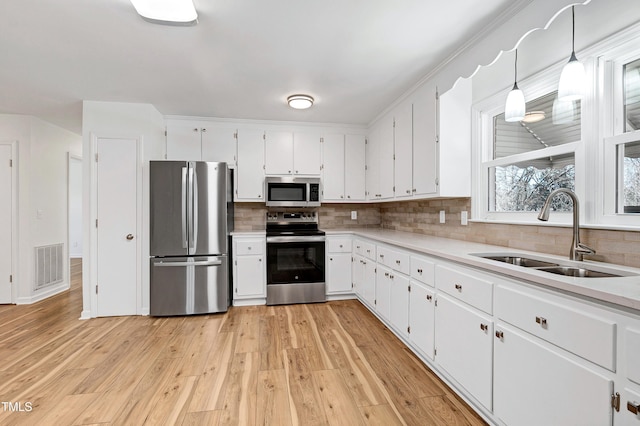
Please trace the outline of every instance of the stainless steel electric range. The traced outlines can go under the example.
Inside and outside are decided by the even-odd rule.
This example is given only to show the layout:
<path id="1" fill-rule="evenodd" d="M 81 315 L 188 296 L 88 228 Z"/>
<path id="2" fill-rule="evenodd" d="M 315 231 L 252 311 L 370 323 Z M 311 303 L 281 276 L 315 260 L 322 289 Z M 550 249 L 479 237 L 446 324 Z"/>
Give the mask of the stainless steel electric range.
<path id="1" fill-rule="evenodd" d="M 266 214 L 267 280 L 267 305 L 322 302 L 326 301 L 325 286 L 325 232 L 318 229 L 318 216 L 317 211 L 293 212 L 271 211 Z"/>

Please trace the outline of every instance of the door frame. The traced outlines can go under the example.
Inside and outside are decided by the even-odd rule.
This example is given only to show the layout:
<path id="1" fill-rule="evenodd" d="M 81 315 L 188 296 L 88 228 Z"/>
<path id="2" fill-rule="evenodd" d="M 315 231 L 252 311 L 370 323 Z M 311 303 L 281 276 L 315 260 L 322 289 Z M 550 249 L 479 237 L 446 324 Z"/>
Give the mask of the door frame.
<path id="1" fill-rule="evenodd" d="M 11 150 L 11 179 L 12 177 L 11 188 L 12 193 L 11 200 L 11 251 L 11 274 L 12 278 L 11 293 L 11 298 L 10 303 L 15 305 L 19 291 L 20 286 L 19 265 L 19 255 L 18 210 L 18 166 L 19 168 L 18 153 L 19 141 L 15 140 L 8 140 L 6 141 L 0 141 L 0 145 L 8 145 Z"/>
<path id="2" fill-rule="evenodd" d="M 70 240 L 71 218 L 70 214 L 71 208 L 71 198 L 70 194 L 71 182 L 71 165 L 73 160 L 77 160 L 80 161 L 81 169 L 81 175 L 82 173 L 83 158 L 82 155 L 78 155 L 71 152 L 67 152 L 67 242 L 66 240 L 67 254 L 68 258 L 70 259 L 71 246 L 70 245 L 71 241 Z M 68 261 L 68 273 L 69 285 L 71 285 L 71 263 L 72 262 Z M 82 218 L 83 222 L 85 220 Z M 84 217 L 84 211 L 83 214 Z"/>
<path id="3" fill-rule="evenodd" d="M 83 267 L 83 272 L 88 270 L 88 277 L 83 273 L 83 293 L 88 291 L 89 297 L 90 312 L 83 311 L 82 318 L 96 318 L 98 313 L 98 297 L 96 290 L 98 275 L 97 267 L 98 245 L 98 234 L 96 225 L 98 210 L 97 177 L 98 169 L 97 164 L 98 140 L 121 139 L 136 140 L 136 237 L 136 298 L 136 314 L 141 316 L 142 308 L 142 271 L 143 267 L 142 260 L 142 240 L 145 235 L 142 228 L 142 210 L 143 154 L 142 150 L 143 144 L 143 135 L 133 136 L 98 135 L 90 132 L 90 154 L 83 160 L 89 163 L 90 178 L 89 201 L 89 214 L 83 220 L 86 224 L 85 231 L 88 227 L 89 241 L 88 250 L 83 246 L 83 252 L 86 256 L 87 268 Z M 87 297 L 83 295 L 83 299 L 87 302 Z"/>

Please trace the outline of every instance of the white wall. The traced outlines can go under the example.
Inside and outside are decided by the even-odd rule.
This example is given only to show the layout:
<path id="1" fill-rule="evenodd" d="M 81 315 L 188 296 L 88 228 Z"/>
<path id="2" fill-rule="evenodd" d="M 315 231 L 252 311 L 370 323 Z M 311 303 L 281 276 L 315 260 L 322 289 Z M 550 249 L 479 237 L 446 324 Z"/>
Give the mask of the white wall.
<path id="1" fill-rule="evenodd" d="M 164 117 L 150 104 L 84 101 L 83 106 L 83 145 L 85 154 L 83 160 L 83 242 L 84 251 L 83 266 L 83 311 L 81 317 L 86 319 L 97 315 L 94 308 L 92 311 L 92 293 L 89 289 L 94 288 L 97 274 L 95 269 L 96 259 L 92 249 L 95 237 L 93 223 L 96 213 L 93 209 L 92 190 L 95 184 L 91 179 L 92 163 L 91 152 L 92 136 L 101 137 L 142 138 L 143 163 L 142 214 L 142 263 L 141 290 L 142 298 L 139 308 L 140 313 L 144 314 L 149 312 L 149 272 L 148 263 L 143 260 L 149 258 L 149 182 L 148 165 L 150 160 L 164 159 L 166 142 Z"/>
<path id="2" fill-rule="evenodd" d="M 69 284 L 67 273 L 62 284 L 34 292 L 34 247 L 48 244 L 67 243 L 67 152 L 81 153 L 81 140 L 80 136 L 34 117 L 19 115 L 0 115 L 0 141 L 18 141 L 18 159 L 14 162 L 18 168 L 17 246 L 17 269 L 14 273 L 14 282 L 16 286 L 16 303 L 31 303 L 68 288 Z M 37 219 L 37 210 L 42 210 L 42 217 Z"/>

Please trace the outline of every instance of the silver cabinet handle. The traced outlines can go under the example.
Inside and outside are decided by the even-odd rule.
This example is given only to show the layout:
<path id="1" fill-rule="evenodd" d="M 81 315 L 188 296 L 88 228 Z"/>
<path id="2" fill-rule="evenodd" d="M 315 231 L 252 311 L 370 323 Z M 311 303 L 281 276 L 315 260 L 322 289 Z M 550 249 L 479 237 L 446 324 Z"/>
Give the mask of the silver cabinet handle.
<path id="1" fill-rule="evenodd" d="M 455 289 L 459 291 L 462 291 L 462 285 L 458 284 L 455 284 Z"/>
<path id="2" fill-rule="evenodd" d="M 488 329 L 488 325 L 486 324 L 481 323 L 480 325 L 480 329 L 483 331 L 487 331 Z"/>
<path id="3" fill-rule="evenodd" d="M 627 403 L 627 410 L 636 415 L 640 412 L 640 403 L 638 403 L 634 401 L 633 403 L 629 401 Z"/>
<path id="4" fill-rule="evenodd" d="M 432 295 L 427 295 L 426 298 L 426 300 L 431 301 L 433 297 Z"/>
<path id="5" fill-rule="evenodd" d="M 547 319 L 543 317 L 538 316 L 537 315 L 535 319 L 536 323 L 537 323 L 544 327 L 547 325 Z"/>
<path id="6" fill-rule="evenodd" d="M 496 338 L 503 339 L 504 337 L 504 333 L 501 331 L 496 331 L 495 334 Z"/>
<path id="7" fill-rule="evenodd" d="M 126 237 L 126 239 L 130 241 L 134 239 L 134 235 L 132 234 L 128 234 Z"/>

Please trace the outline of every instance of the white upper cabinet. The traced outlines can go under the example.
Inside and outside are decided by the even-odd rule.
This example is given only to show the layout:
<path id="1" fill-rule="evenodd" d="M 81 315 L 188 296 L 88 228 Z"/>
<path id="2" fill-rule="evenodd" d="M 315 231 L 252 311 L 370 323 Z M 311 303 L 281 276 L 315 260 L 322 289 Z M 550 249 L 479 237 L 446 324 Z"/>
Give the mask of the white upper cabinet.
<path id="1" fill-rule="evenodd" d="M 238 132 L 238 153 L 237 170 L 235 176 L 235 201 L 264 201 L 264 132 L 252 130 L 244 130 L 240 129 Z"/>
<path id="2" fill-rule="evenodd" d="M 364 135 L 349 135 L 325 135 L 322 139 L 322 160 L 323 202 L 363 201 L 365 197 L 365 158 L 366 140 Z"/>
<path id="3" fill-rule="evenodd" d="M 395 194 L 396 198 L 412 197 L 413 184 L 413 117 L 413 106 L 411 102 L 406 101 L 395 110 L 394 119 L 394 157 L 395 161 L 394 174 L 394 178 Z"/>
<path id="4" fill-rule="evenodd" d="M 345 137 L 344 162 L 344 174 L 345 178 L 344 183 L 346 201 L 360 201 L 365 200 L 365 182 L 366 178 L 365 171 L 366 168 L 365 163 L 366 140 L 364 135 L 347 134 Z"/>
<path id="5" fill-rule="evenodd" d="M 167 134 L 166 136 L 167 148 L 166 159 L 171 160 L 200 161 L 202 158 L 202 128 L 201 123 L 193 121 L 175 120 L 168 120 L 166 127 Z"/>
<path id="6" fill-rule="evenodd" d="M 320 136 L 316 134 L 296 133 L 277 131 L 267 131 L 265 138 L 265 169 L 267 175 L 320 175 L 320 156 L 321 152 L 320 143 Z"/>
<path id="7" fill-rule="evenodd" d="M 471 120 L 472 86 L 471 79 L 460 79 L 454 88 L 439 96 L 439 131 L 437 155 L 438 167 L 438 195 L 452 197 L 469 197 L 471 193 Z"/>
<path id="8" fill-rule="evenodd" d="M 322 154 L 323 160 L 322 169 L 323 201 L 344 201 L 345 197 L 345 139 L 344 135 L 324 135 L 322 145 Z"/>
<path id="9" fill-rule="evenodd" d="M 293 135 L 291 132 L 271 131 L 267 131 L 265 134 L 264 146 L 265 144 L 265 173 L 268 175 L 289 175 L 293 173 Z"/>
<path id="10" fill-rule="evenodd" d="M 228 125 L 224 126 L 218 123 L 203 121 L 175 119 L 169 119 L 167 123 L 167 159 L 174 160 L 199 161 L 226 162 L 231 169 L 236 167 L 236 128 Z"/>
<path id="11" fill-rule="evenodd" d="M 423 196 L 436 193 L 437 189 L 436 183 L 438 166 L 437 161 L 437 94 L 436 87 L 425 85 L 417 91 L 413 100 L 413 154 L 412 158 L 413 180 L 413 186 L 412 191 L 414 196 Z"/>
<path id="12" fill-rule="evenodd" d="M 377 200 L 379 196 L 379 191 L 380 187 L 379 182 L 380 178 L 379 165 L 379 147 L 382 142 L 380 135 L 381 126 L 377 125 L 370 129 L 365 152 L 366 156 L 366 196 L 367 200 Z"/>

